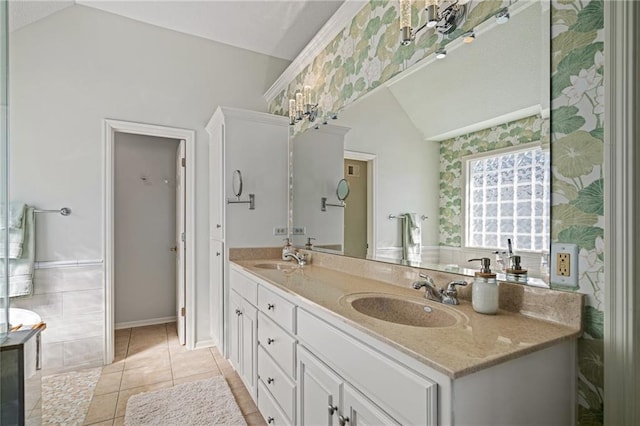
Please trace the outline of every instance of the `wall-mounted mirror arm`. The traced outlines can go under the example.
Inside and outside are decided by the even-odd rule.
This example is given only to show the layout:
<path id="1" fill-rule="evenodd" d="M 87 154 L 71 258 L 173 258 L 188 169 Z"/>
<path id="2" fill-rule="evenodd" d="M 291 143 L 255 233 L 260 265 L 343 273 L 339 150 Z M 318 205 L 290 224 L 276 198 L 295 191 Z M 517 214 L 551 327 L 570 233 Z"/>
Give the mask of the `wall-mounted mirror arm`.
<path id="1" fill-rule="evenodd" d="M 236 199 L 237 200 L 232 199 L 228 199 L 227 202 L 229 204 L 249 204 L 249 209 L 251 210 L 255 210 L 255 194 L 248 194 L 249 199 L 248 200 L 244 200 Z"/>
<path id="2" fill-rule="evenodd" d="M 321 211 L 326 211 L 327 206 L 340 207 L 344 208 L 346 207 L 346 203 L 343 201 L 340 202 L 340 204 L 336 204 L 330 203 L 327 202 L 327 197 L 322 197 L 321 200 Z"/>

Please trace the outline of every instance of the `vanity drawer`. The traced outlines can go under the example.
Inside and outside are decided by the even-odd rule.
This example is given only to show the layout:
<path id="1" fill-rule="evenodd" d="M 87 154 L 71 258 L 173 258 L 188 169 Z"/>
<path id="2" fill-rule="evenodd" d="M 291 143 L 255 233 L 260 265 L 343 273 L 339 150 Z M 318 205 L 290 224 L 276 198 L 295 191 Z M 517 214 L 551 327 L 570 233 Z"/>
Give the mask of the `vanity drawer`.
<path id="1" fill-rule="evenodd" d="M 294 331 L 294 325 L 295 305 L 291 303 L 275 293 L 260 285 L 258 288 L 258 308 L 265 314 L 276 322 L 280 326 L 293 333 Z"/>
<path id="2" fill-rule="evenodd" d="M 295 403 L 296 389 L 295 385 L 279 367 L 263 348 L 259 346 L 258 351 L 258 376 L 265 386 L 270 392 L 276 401 L 283 410 L 289 419 L 293 419 L 295 411 Z"/>
<path id="3" fill-rule="evenodd" d="M 285 331 L 277 325 L 259 310 L 258 317 L 258 343 L 277 363 L 282 370 L 291 378 L 295 378 L 295 358 L 296 340 Z"/>
<path id="4" fill-rule="evenodd" d="M 231 268 L 230 273 L 230 280 L 231 288 L 234 290 L 249 302 L 255 306 L 257 306 L 257 290 L 258 284 L 237 271 Z"/>
<path id="5" fill-rule="evenodd" d="M 359 390 L 382 408 L 396 420 L 403 424 L 412 424 L 433 425 L 437 424 L 437 383 L 430 380 L 401 365 L 374 349 L 302 309 L 298 309 L 297 316 L 298 336 L 301 344 L 333 368 Z"/>
<path id="6" fill-rule="evenodd" d="M 286 415 L 280 408 L 262 382 L 258 380 L 258 409 L 268 425 L 275 426 L 286 425 L 290 425 L 293 423 L 287 417 Z"/>

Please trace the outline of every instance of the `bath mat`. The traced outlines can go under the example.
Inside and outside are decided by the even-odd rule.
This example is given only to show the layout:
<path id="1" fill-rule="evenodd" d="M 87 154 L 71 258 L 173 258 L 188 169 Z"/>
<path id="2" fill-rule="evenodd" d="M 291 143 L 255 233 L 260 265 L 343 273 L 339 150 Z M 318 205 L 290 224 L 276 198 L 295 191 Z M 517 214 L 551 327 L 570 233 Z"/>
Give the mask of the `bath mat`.
<path id="1" fill-rule="evenodd" d="M 130 397 L 127 404 L 125 416 L 125 426 L 194 425 L 246 425 L 244 418 L 223 376 L 219 376 L 211 379 L 181 384 L 173 387 L 139 394 Z"/>
<path id="2" fill-rule="evenodd" d="M 93 368 L 42 377 L 42 425 L 78 425 L 83 423 L 93 396 L 94 391 L 101 374 L 102 367 Z"/>

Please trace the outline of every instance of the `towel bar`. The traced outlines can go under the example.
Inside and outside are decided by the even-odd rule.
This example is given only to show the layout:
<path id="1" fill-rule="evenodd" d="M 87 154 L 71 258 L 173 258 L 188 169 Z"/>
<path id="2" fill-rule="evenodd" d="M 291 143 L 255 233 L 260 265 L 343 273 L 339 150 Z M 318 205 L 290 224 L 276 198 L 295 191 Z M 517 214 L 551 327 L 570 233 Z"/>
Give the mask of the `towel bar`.
<path id="1" fill-rule="evenodd" d="M 49 210 L 43 209 L 34 209 L 35 214 L 36 213 L 58 213 L 62 215 L 63 216 L 69 216 L 71 213 L 71 209 L 67 207 L 63 207 L 63 208 L 57 210 L 55 209 L 47 209 Z"/>
<path id="2" fill-rule="evenodd" d="M 388 219 L 404 219 L 404 216 L 399 216 L 391 214 L 389 214 L 388 217 Z M 425 215 L 421 215 L 420 218 L 423 221 L 429 218 Z"/>

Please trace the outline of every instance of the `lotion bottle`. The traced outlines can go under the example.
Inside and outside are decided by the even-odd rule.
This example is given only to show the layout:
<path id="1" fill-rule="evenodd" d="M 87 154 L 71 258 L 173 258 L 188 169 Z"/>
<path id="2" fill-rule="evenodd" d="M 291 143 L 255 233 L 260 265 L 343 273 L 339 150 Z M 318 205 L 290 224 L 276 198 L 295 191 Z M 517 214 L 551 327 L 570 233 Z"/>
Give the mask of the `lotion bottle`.
<path id="1" fill-rule="evenodd" d="M 475 311 L 482 314 L 496 314 L 499 306 L 499 290 L 496 278 L 496 274 L 490 270 L 490 258 L 483 257 L 479 259 L 470 259 L 469 262 L 474 261 L 481 261 L 481 270 L 476 272 L 472 288 L 472 306 Z"/>

